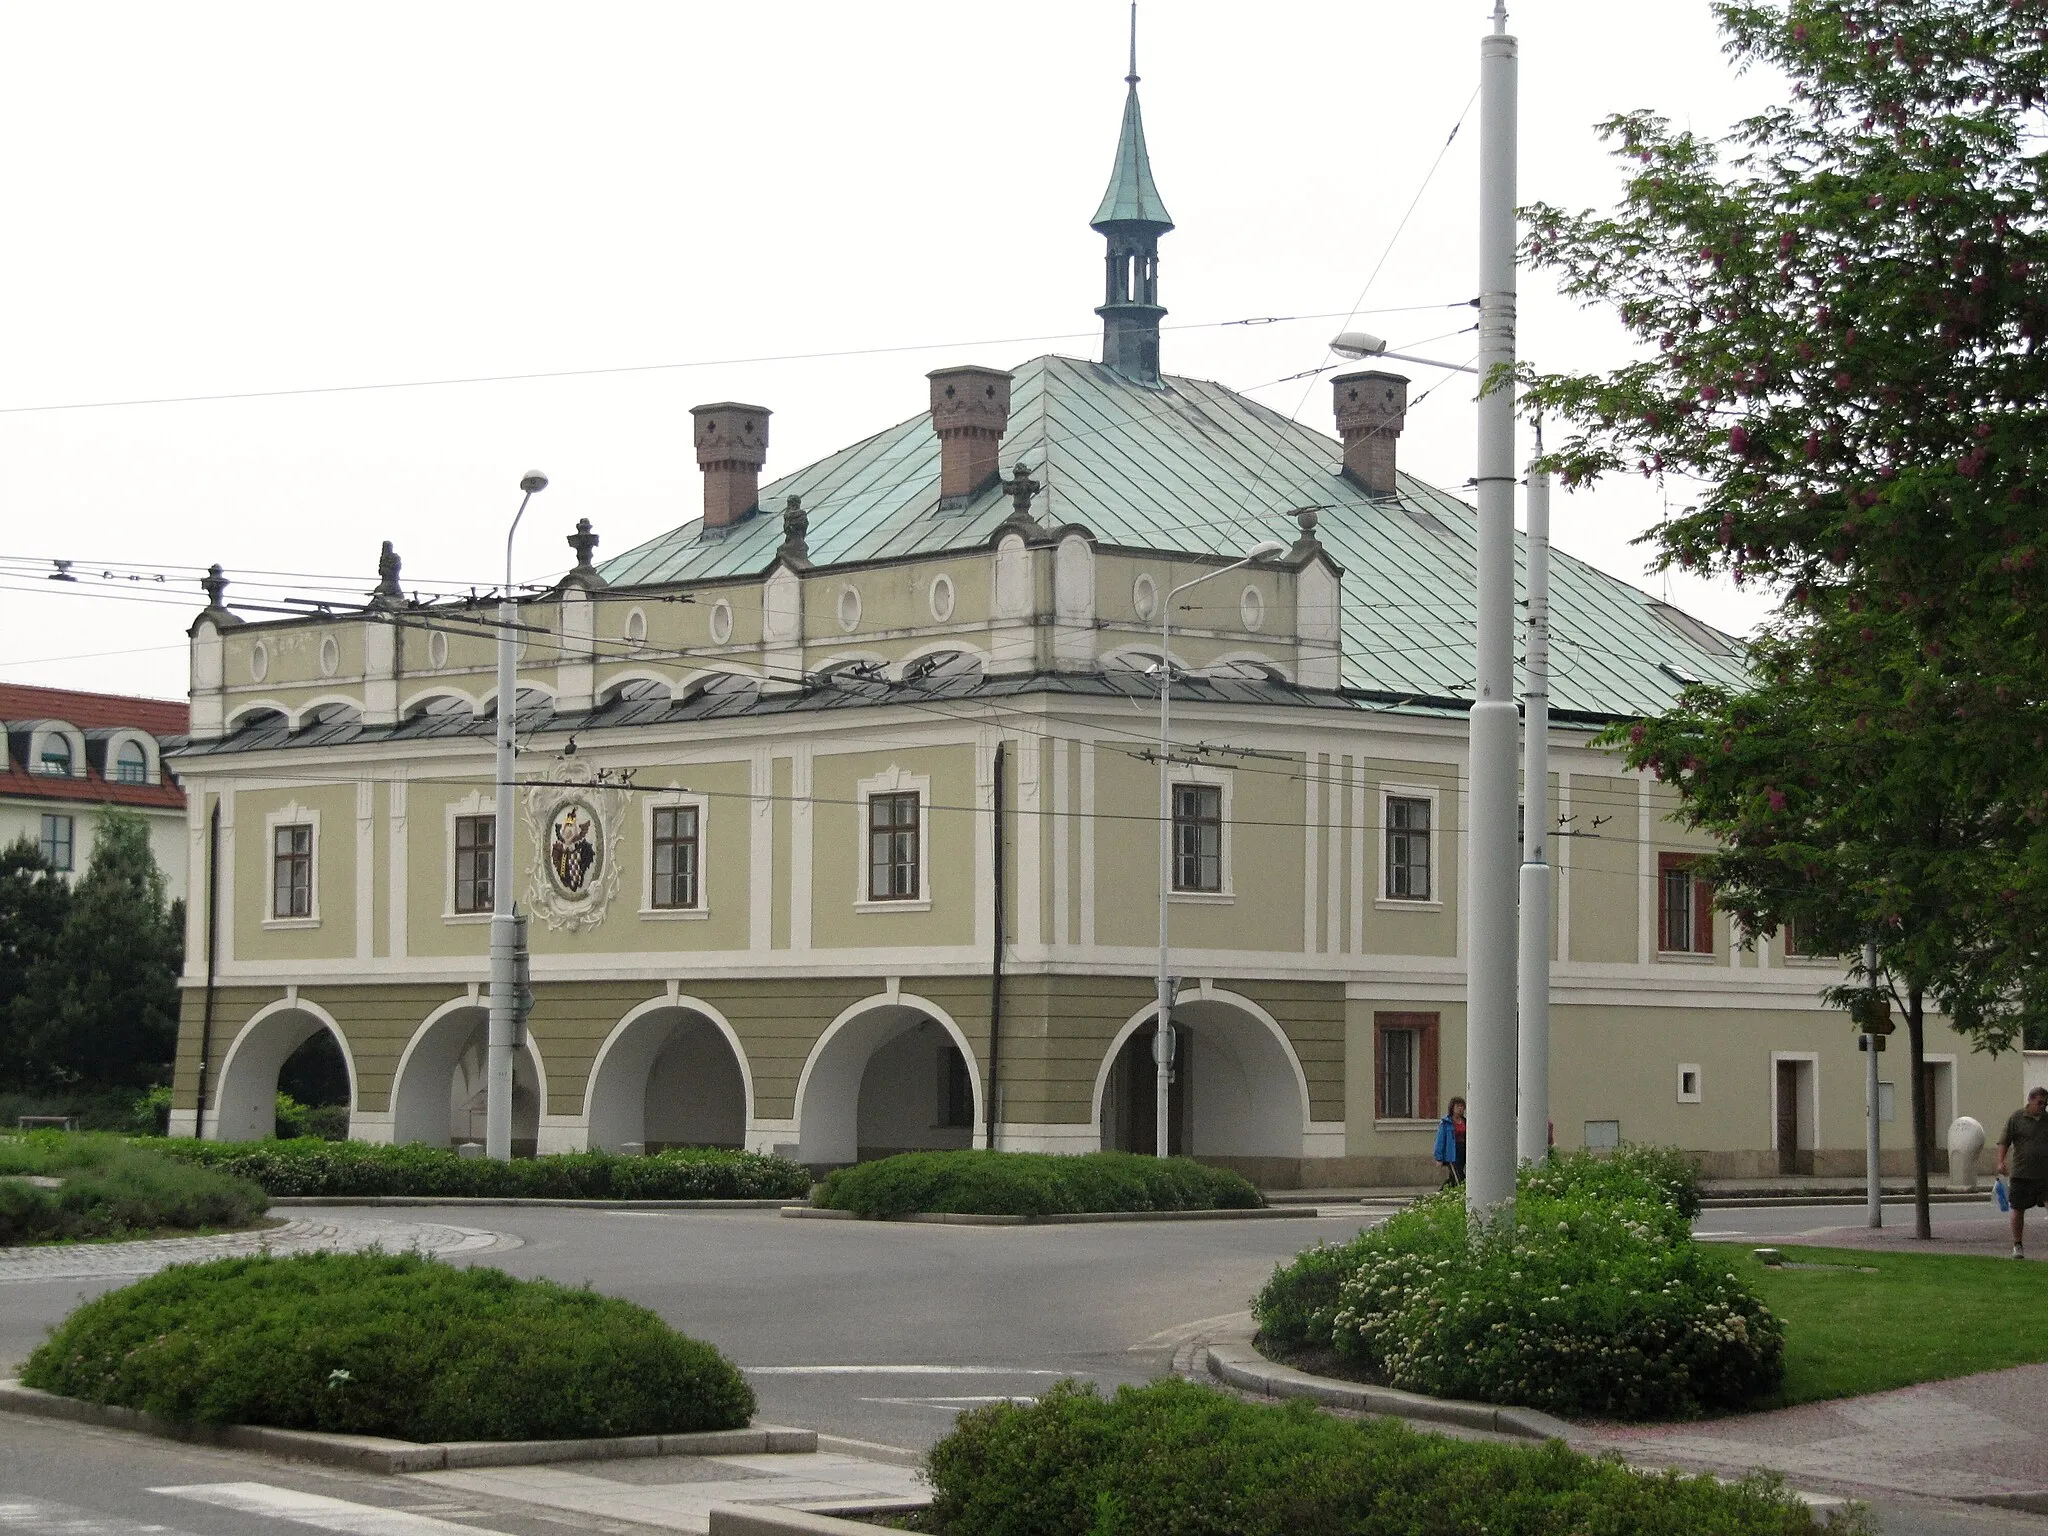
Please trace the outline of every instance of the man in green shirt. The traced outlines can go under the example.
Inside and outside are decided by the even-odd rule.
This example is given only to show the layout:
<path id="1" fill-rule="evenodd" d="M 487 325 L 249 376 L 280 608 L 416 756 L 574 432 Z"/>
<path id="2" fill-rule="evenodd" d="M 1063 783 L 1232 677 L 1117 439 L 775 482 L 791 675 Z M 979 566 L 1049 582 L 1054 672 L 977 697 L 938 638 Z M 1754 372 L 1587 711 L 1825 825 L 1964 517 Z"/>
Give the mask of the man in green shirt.
<path id="1" fill-rule="evenodd" d="M 2048 1207 L 2048 1088 L 2036 1087 L 2029 1092 L 2024 1107 L 2010 1116 L 1998 1143 L 1998 1171 L 2001 1176 L 2008 1176 L 2011 1230 L 2014 1259 L 2023 1258 L 2023 1220 L 2026 1209 L 2036 1206 Z"/>

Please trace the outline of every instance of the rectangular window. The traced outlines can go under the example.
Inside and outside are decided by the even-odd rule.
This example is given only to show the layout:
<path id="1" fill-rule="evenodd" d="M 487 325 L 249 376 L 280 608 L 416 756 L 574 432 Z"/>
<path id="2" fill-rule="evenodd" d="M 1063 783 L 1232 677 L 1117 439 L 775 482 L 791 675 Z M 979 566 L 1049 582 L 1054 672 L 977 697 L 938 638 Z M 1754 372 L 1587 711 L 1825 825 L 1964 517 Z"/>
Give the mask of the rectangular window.
<path id="1" fill-rule="evenodd" d="M 868 895 L 871 901 L 919 899 L 919 868 L 920 806 L 917 791 L 873 795 L 869 801 L 870 838 Z"/>
<path id="2" fill-rule="evenodd" d="M 944 1128 L 973 1128 L 973 1099 L 972 1082 L 963 1053 L 956 1045 L 948 1044 L 940 1048 L 938 1061 L 939 1071 L 938 1093 L 940 1116 L 939 1125 Z"/>
<path id="3" fill-rule="evenodd" d="M 1394 1120 L 1434 1119 L 1438 1113 L 1438 1015 L 1433 1013 L 1388 1012 L 1374 1014 L 1376 1089 L 1375 1108 L 1376 1118 Z"/>
<path id="4" fill-rule="evenodd" d="M 1694 874 L 1695 855 L 1659 853 L 1659 950 L 1668 953 L 1711 953 L 1713 949 L 1712 884 Z"/>
<path id="5" fill-rule="evenodd" d="M 308 824 L 281 825 L 274 829 L 273 919 L 308 918 L 312 913 L 313 828 Z"/>
<path id="6" fill-rule="evenodd" d="M 1792 918 L 1779 931 L 1783 955 L 1788 957 L 1811 958 L 1823 958 L 1812 937 L 1812 924 L 1809 918 Z"/>
<path id="7" fill-rule="evenodd" d="M 653 812 L 652 866 L 653 870 L 652 907 L 665 910 L 694 909 L 699 904 L 699 808 L 695 806 L 657 807 Z"/>
<path id="8" fill-rule="evenodd" d="M 1431 901 L 1431 801 L 1420 797 L 1388 796 L 1385 801 L 1386 821 L 1386 854 L 1385 891 L 1389 899 Z"/>
<path id="9" fill-rule="evenodd" d="M 65 872 L 74 870 L 74 817 L 62 814 L 43 814 L 40 819 L 39 850 L 52 869 Z"/>
<path id="10" fill-rule="evenodd" d="M 455 859 L 454 910 L 458 913 L 482 913 L 491 911 L 494 903 L 495 817 L 490 815 L 458 816 L 455 822 Z"/>
<path id="11" fill-rule="evenodd" d="M 1185 784 L 1172 786 L 1173 889 L 1181 891 L 1221 892 L 1222 794 L 1220 786 Z"/>

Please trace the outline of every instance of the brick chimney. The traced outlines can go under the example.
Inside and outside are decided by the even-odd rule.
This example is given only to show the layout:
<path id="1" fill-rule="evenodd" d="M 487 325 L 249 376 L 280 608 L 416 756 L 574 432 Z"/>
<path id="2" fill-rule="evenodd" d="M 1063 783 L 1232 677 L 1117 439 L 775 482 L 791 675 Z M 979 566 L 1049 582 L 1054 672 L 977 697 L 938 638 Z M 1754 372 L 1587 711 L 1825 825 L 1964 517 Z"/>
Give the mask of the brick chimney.
<path id="1" fill-rule="evenodd" d="M 959 366 L 930 372 L 932 424 L 940 443 L 940 507 L 953 508 L 963 505 L 999 477 L 999 451 L 1009 412 L 1012 375 L 1005 371 L 976 366 Z"/>
<path id="2" fill-rule="evenodd" d="M 1404 425 L 1409 380 L 1404 376 L 1383 371 L 1365 371 L 1338 376 L 1333 382 L 1336 424 L 1344 446 L 1343 466 L 1345 474 L 1372 495 L 1392 495 L 1396 488 L 1396 443 Z"/>
<path id="3" fill-rule="evenodd" d="M 697 464 L 704 475 L 703 525 L 706 530 L 728 527 L 757 508 L 759 475 L 767 455 L 769 409 L 730 401 L 692 407 Z"/>

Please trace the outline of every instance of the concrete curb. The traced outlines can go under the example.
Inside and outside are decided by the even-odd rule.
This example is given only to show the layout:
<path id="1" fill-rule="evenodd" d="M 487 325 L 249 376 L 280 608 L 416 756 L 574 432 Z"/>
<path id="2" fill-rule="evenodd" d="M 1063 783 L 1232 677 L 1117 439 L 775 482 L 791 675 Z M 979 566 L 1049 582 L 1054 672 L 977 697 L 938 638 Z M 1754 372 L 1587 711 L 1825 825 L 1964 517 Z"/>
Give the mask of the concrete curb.
<path id="1" fill-rule="evenodd" d="M 511 1207 L 619 1209 L 631 1210 L 775 1210 L 792 1204 L 788 1197 L 753 1199 L 630 1200 L 518 1197 L 407 1196 L 278 1196 L 270 1198 L 270 1207 Z"/>
<path id="2" fill-rule="evenodd" d="M 1312 1219 L 1318 1214 L 1314 1208 L 1281 1207 L 1169 1211 L 1058 1213 L 1036 1216 L 970 1213 L 915 1213 L 889 1218 L 864 1218 L 851 1211 L 805 1206 L 783 1205 L 780 1212 L 784 1217 L 825 1220 L 883 1220 L 888 1222 L 986 1226 L 1010 1226 L 1182 1221 L 1285 1219 Z"/>
<path id="3" fill-rule="evenodd" d="M 875 1536 L 878 1527 L 870 1523 L 834 1516 L 760 1505 L 713 1504 L 708 1511 L 708 1536 Z M 861 1509 L 876 1513 L 905 1513 L 926 1505 L 884 1501 Z"/>
<path id="4" fill-rule="evenodd" d="M 1304 1398 L 1335 1407 L 1429 1423 L 1440 1423 L 1538 1441 L 1567 1438 L 1571 1427 L 1560 1419 L 1537 1410 L 1444 1399 L 1311 1375 L 1267 1360 L 1246 1340 L 1213 1340 L 1206 1345 L 1209 1374 L 1228 1385 L 1272 1398 Z"/>
<path id="5" fill-rule="evenodd" d="M 1864 1207 L 1867 1202 L 1867 1194 L 1843 1195 L 1823 1195 L 1702 1197 L 1702 1209 L 1784 1208 L 1805 1207 Z M 1980 1203 L 1989 1206 L 1992 1202 L 1992 1194 L 1988 1190 L 1977 1192 L 1930 1192 L 1930 1204 L 1957 1204 Z M 1885 1193 L 1880 1200 L 1884 1206 L 1911 1206 L 1914 1198 L 1911 1194 Z"/>
<path id="6" fill-rule="evenodd" d="M 387 1474 L 435 1470 L 647 1457 L 661 1455 L 728 1455 L 815 1452 L 818 1439 L 813 1431 L 766 1426 L 728 1431 L 549 1441 L 415 1443 L 380 1437 L 345 1435 L 241 1425 L 220 1426 L 176 1423 L 134 1409 L 92 1403 L 28 1388 L 13 1380 L 0 1381 L 0 1411 L 64 1420 L 188 1442 L 255 1451 L 292 1459 Z"/>

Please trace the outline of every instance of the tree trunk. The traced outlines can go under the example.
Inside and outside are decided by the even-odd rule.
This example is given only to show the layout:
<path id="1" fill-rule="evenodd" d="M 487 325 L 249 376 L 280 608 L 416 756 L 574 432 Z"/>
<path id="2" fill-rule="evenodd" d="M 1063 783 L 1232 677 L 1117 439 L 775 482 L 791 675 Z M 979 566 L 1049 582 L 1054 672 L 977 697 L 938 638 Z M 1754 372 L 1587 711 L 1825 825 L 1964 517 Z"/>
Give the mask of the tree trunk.
<path id="1" fill-rule="evenodd" d="M 1929 1096 L 1924 1067 L 1924 1022 L 1923 991 L 1917 985 L 1908 987 L 1907 1010 L 1913 1127 L 1915 1223 L 1915 1237 L 1931 1241 L 1930 1178 L 1932 1128 L 1930 1123 L 1932 1106 Z"/>

